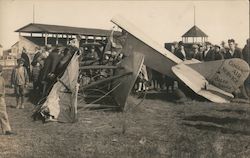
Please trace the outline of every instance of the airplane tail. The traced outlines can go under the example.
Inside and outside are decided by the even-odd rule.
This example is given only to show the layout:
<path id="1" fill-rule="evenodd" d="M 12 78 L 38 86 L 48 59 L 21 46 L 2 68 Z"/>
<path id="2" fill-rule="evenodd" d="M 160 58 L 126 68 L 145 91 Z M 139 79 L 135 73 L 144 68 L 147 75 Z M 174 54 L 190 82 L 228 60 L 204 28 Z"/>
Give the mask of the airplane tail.
<path id="1" fill-rule="evenodd" d="M 235 91 L 242 85 L 249 75 L 249 65 L 243 60 L 238 58 L 234 58 L 232 59 L 220 60 L 207 62 L 197 63 L 189 63 L 188 66 L 191 66 L 190 67 L 198 72 L 207 79 L 209 83 L 217 87 L 226 92 L 231 93 Z"/>

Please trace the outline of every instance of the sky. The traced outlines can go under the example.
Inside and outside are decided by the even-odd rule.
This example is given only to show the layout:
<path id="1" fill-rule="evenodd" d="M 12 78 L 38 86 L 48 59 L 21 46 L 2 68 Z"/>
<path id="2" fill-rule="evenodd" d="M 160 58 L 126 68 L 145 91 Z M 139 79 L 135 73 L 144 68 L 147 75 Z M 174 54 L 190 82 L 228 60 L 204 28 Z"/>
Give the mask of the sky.
<path id="1" fill-rule="evenodd" d="M 194 5 L 195 7 L 196 15 L 195 17 L 196 25 L 209 36 L 208 40 L 215 44 L 220 44 L 222 40 L 226 41 L 230 38 L 234 38 L 241 48 L 243 47 L 247 38 L 249 38 L 249 0 L 215 1 L 161 1 L 104 1 L 62 0 L 0 0 L 0 44 L 6 49 L 10 48 L 18 39 L 18 33 L 14 32 L 16 30 L 28 24 L 33 22 L 33 5 L 35 9 L 34 19 L 36 24 L 37 23 L 71 26 L 78 27 L 93 28 L 110 29 L 115 25 L 109 21 L 117 14 L 124 16 L 126 18 L 148 35 L 163 46 L 165 42 L 181 41 L 181 36 L 194 25 Z"/>

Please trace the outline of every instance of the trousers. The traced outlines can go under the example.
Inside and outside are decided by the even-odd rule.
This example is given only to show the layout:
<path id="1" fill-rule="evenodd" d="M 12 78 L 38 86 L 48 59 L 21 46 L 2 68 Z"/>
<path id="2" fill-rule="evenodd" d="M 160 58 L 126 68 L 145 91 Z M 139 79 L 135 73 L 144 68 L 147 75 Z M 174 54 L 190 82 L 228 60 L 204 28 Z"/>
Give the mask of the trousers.
<path id="1" fill-rule="evenodd" d="M 9 122 L 8 116 L 6 110 L 6 105 L 4 97 L 0 97 L 0 122 L 3 133 L 5 133 L 7 131 L 11 131 L 11 128 Z"/>

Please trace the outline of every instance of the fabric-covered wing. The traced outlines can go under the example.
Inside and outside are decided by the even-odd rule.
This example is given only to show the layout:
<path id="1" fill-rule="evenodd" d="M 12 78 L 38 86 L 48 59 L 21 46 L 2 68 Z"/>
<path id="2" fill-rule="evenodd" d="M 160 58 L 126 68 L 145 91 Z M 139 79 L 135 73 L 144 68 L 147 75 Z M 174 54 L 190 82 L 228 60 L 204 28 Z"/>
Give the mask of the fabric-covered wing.
<path id="1" fill-rule="evenodd" d="M 79 71 L 79 63 L 78 59 L 79 57 L 78 53 L 75 53 L 67 67 L 63 75 L 54 85 L 47 98 L 47 99 L 43 105 L 42 108 L 48 110 L 50 115 L 56 120 L 60 122 L 72 122 L 76 121 L 77 107 L 77 105 L 78 83 L 77 83 Z"/>

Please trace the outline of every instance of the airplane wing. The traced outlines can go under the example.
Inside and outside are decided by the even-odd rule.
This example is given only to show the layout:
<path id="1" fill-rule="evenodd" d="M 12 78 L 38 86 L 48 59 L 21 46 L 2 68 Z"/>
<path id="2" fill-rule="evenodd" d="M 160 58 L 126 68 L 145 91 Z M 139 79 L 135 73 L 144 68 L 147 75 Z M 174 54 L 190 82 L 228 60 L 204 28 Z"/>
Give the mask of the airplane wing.
<path id="1" fill-rule="evenodd" d="M 123 48 L 123 53 L 125 53 L 125 56 L 129 56 L 131 53 L 135 52 L 139 52 L 143 54 L 144 56 L 144 64 L 153 69 L 163 74 L 171 76 L 171 77 L 176 78 L 171 69 L 171 67 L 177 64 L 182 62 L 182 60 L 177 57 L 173 54 L 167 50 L 158 43 L 152 40 L 151 38 L 146 35 L 135 26 L 131 23 L 122 17 L 118 16 L 111 19 L 112 22 L 127 32 L 127 36 L 124 47 Z"/>

